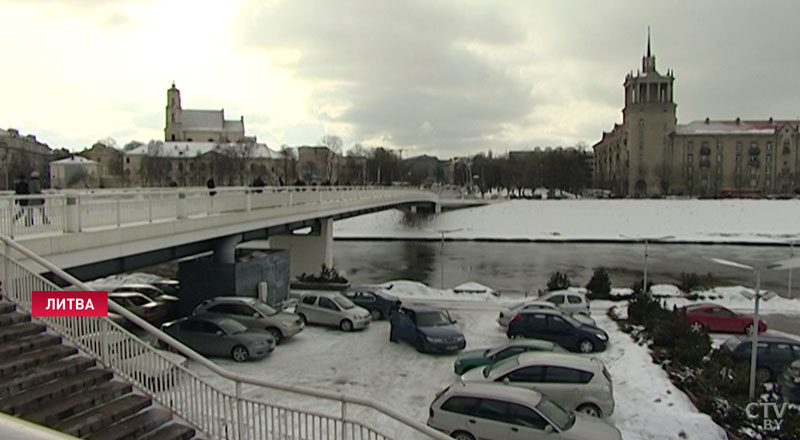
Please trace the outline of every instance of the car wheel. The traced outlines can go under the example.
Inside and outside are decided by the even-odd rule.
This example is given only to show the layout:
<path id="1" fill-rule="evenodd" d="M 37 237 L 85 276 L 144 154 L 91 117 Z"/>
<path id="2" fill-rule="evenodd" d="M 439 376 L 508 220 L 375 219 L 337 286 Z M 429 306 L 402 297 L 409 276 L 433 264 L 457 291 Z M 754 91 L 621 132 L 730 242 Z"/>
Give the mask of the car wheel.
<path id="1" fill-rule="evenodd" d="M 704 327 L 702 323 L 698 322 L 694 322 L 691 324 L 691 328 L 694 332 L 699 333 L 703 331 L 704 329 Z"/>
<path id="2" fill-rule="evenodd" d="M 373 321 L 376 321 L 382 319 L 383 315 L 381 311 L 379 310 L 371 310 L 370 313 Z"/>
<path id="3" fill-rule="evenodd" d="M 772 374 L 770 370 L 767 368 L 761 367 L 756 369 L 756 376 L 757 382 L 762 383 L 762 384 L 767 382 L 772 379 Z"/>
<path id="4" fill-rule="evenodd" d="M 340 322 L 340 329 L 344 331 L 348 332 L 353 330 L 353 323 L 349 320 L 346 319 Z"/>
<path id="5" fill-rule="evenodd" d="M 303 325 L 307 325 L 308 323 L 306 316 L 304 314 L 300 313 L 298 315 L 303 324 Z"/>
<path id="6" fill-rule="evenodd" d="M 245 347 L 241 345 L 236 345 L 232 350 L 231 355 L 233 359 L 237 362 L 246 362 L 249 358 L 249 353 Z"/>
<path id="7" fill-rule="evenodd" d="M 418 337 L 415 344 L 415 347 L 418 352 L 424 352 L 425 350 L 425 345 L 423 339 L 420 337 Z"/>
<path id="8" fill-rule="evenodd" d="M 456 440 L 475 440 L 474 436 L 466 432 L 462 431 L 457 431 L 453 433 L 452 432 L 451 437 Z"/>
<path id="9" fill-rule="evenodd" d="M 580 352 L 583 353 L 590 353 L 594 351 L 595 350 L 595 346 L 593 342 L 587 339 L 583 339 L 579 344 L 578 347 Z"/>
<path id="10" fill-rule="evenodd" d="M 275 328 L 267 328 L 266 331 L 268 331 L 273 337 L 275 341 L 276 345 L 280 344 L 283 338 L 282 333 L 279 329 Z"/>
<path id="11" fill-rule="evenodd" d="M 598 418 L 602 418 L 602 412 L 596 405 L 592 404 L 585 404 L 578 407 L 577 410 L 578 412 L 594 417 Z"/>
<path id="12" fill-rule="evenodd" d="M 748 335 L 753 335 L 754 329 L 755 328 L 753 324 L 749 324 L 749 325 L 745 327 L 744 332 Z"/>

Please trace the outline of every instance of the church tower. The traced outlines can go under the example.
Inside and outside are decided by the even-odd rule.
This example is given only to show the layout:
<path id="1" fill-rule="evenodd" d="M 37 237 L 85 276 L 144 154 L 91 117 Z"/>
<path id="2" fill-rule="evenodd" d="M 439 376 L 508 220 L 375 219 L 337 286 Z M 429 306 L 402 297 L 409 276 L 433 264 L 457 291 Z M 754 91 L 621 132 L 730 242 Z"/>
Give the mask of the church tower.
<path id="1" fill-rule="evenodd" d="M 178 141 L 183 140 L 182 111 L 180 93 L 173 82 L 171 87 L 167 93 L 166 119 L 165 130 L 165 141 Z"/>
<path id="2" fill-rule="evenodd" d="M 627 156 L 628 195 L 643 196 L 666 193 L 670 180 L 674 179 L 671 160 L 671 135 L 676 129 L 676 105 L 673 99 L 673 87 L 674 79 L 673 72 L 669 69 L 664 76 L 656 70 L 656 59 L 651 51 L 650 32 L 648 27 L 646 54 L 642 58 L 641 70 L 627 75 L 624 83 L 625 95 L 625 104 L 623 110 L 623 124 L 625 128 L 624 140 Z"/>

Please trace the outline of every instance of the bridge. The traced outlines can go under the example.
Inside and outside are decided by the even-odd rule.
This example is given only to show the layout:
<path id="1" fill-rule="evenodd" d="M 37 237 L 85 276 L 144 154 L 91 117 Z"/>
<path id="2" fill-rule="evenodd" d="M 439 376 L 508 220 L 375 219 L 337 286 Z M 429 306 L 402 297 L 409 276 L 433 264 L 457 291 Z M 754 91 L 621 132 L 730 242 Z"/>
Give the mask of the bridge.
<path id="1" fill-rule="evenodd" d="M 80 279 L 88 279 L 131 270 L 213 250 L 216 261 L 231 263 L 237 243 L 258 239 L 270 239 L 271 247 L 289 249 L 293 274 L 317 272 L 322 263 L 332 267 L 332 223 L 336 220 L 392 208 L 440 210 L 438 196 L 435 192 L 403 187 L 220 187 L 213 190 L 195 187 L 51 192 L 38 196 L 21 196 L 7 195 L 0 197 L 0 234 L 9 236 L 52 263 Z M 304 236 L 291 233 L 308 227 L 312 231 Z M 19 259 L 25 264 L 25 257 L 20 255 Z"/>

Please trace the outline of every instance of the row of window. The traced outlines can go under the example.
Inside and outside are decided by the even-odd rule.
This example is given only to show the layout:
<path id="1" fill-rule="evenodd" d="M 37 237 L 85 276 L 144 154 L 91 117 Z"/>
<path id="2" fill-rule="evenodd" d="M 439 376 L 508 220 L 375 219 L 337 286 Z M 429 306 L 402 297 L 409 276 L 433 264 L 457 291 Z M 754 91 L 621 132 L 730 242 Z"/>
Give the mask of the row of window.
<path id="1" fill-rule="evenodd" d="M 789 140 L 785 140 L 783 143 L 783 154 L 789 154 L 791 151 L 791 145 Z M 742 141 L 736 141 L 736 152 L 742 152 L 744 143 Z M 694 151 L 694 141 L 687 141 L 687 149 L 690 153 Z M 723 141 L 719 140 L 716 143 L 716 151 L 722 151 L 724 146 Z M 771 152 L 773 149 L 773 141 L 766 141 L 766 151 Z M 706 149 L 710 150 L 709 141 L 701 141 L 701 149 Z M 759 141 L 751 141 L 750 146 L 751 149 L 759 149 Z"/>

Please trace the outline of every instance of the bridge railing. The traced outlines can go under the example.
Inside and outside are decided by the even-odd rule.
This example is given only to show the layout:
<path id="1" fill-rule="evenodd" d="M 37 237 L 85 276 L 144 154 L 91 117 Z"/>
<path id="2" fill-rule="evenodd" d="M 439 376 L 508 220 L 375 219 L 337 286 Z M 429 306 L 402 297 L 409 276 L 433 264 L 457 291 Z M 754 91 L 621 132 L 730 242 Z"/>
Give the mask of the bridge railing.
<path id="1" fill-rule="evenodd" d="M 233 373 L 210 361 L 114 302 L 108 301 L 109 311 L 119 314 L 139 327 L 150 337 L 158 340 L 205 369 L 199 373 L 178 362 L 105 317 L 36 317 L 62 337 L 136 385 L 140 390 L 212 439 L 239 440 L 357 440 L 420 439 L 450 440 L 447 436 L 375 400 L 334 392 L 291 385 Z M 2 246 L 2 292 L 4 299 L 14 302 L 21 311 L 31 312 L 32 290 L 60 290 L 55 284 L 16 260 L 23 256 L 32 264 L 39 265 L 76 290 L 92 289 L 8 237 L 0 235 Z"/>
<path id="2" fill-rule="evenodd" d="M 284 206 L 291 207 L 300 205 L 384 198 L 390 195 L 419 194 L 421 190 L 404 187 L 336 187 L 298 186 L 294 187 L 220 187 L 212 189 L 203 187 L 175 188 L 117 189 L 82 191 L 49 191 L 44 194 L 19 196 L 15 195 L 0 196 L 0 233 L 13 238 L 48 233 L 80 232 L 88 229 L 154 222 L 207 215 L 215 215 Z"/>

